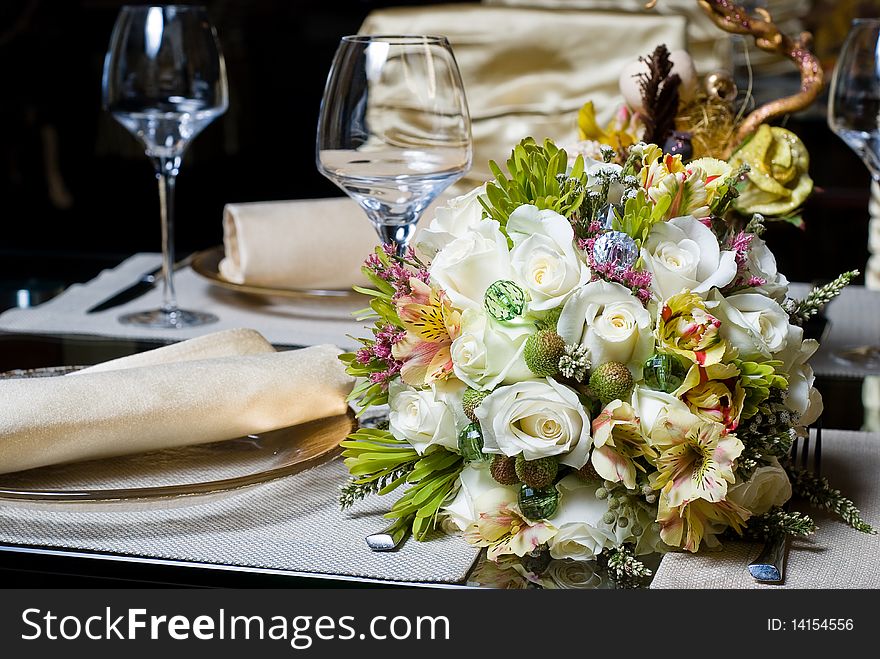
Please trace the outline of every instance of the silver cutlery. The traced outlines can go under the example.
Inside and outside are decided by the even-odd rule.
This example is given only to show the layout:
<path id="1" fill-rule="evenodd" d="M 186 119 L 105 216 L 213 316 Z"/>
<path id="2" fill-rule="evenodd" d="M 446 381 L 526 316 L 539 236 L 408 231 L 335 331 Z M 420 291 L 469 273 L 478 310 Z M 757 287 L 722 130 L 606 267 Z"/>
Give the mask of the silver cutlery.
<path id="1" fill-rule="evenodd" d="M 85 312 L 88 314 L 104 311 L 126 303 L 135 299 L 146 293 L 158 284 L 161 280 L 161 275 L 162 267 L 160 266 L 142 275 L 136 282 L 90 308 Z M 189 265 L 192 255 L 191 255 L 173 264 L 173 270 L 176 271 Z"/>
<path id="2" fill-rule="evenodd" d="M 374 551 L 381 552 L 392 551 L 399 547 L 406 539 L 409 536 L 411 523 L 401 525 L 400 520 L 395 520 L 393 523 L 377 533 L 369 535 L 365 539 L 369 548 Z"/>
<path id="3" fill-rule="evenodd" d="M 749 572 L 758 583 L 781 583 L 785 580 L 787 534 L 783 534 L 766 543 L 757 558 L 748 565 Z M 797 437 L 793 443 L 791 451 L 791 459 L 793 466 L 798 467 L 798 454 L 800 445 L 800 464 L 801 468 L 807 469 L 810 452 L 810 439 L 809 434 L 801 442 Z M 822 430 L 820 425 L 815 428 L 815 436 L 812 454 L 812 470 L 817 476 L 820 472 L 821 456 L 821 442 Z M 784 509 L 788 510 L 789 507 L 787 503 Z"/>

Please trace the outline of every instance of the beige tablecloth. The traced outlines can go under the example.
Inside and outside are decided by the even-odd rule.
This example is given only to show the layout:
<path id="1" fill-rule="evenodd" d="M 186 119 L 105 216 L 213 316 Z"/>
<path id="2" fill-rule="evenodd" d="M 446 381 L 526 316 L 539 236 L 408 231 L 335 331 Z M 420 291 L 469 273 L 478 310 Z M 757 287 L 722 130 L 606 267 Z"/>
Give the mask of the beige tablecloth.
<path id="1" fill-rule="evenodd" d="M 748 563 L 756 558 L 761 549 L 760 543 L 727 542 L 721 551 L 698 554 L 669 554 L 664 557 L 651 584 L 651 588 L 718 588 L 722 589 L 827 588 L 880 588 L 880 536 L 863 534 L 852 529 L 837 519 L 804 506 L 798 506 L 813 517 L 820 529 L 810 538 L 794 540 L 790 543 L 785 581 L 782 586 L 756 583 L 747 570 Z M 855 502 L 862 512 L 865 521 L 880 529 L 880 434 L 827 430 L 823 433 L 821 473 L 829 478 L 832 484 Z"/>

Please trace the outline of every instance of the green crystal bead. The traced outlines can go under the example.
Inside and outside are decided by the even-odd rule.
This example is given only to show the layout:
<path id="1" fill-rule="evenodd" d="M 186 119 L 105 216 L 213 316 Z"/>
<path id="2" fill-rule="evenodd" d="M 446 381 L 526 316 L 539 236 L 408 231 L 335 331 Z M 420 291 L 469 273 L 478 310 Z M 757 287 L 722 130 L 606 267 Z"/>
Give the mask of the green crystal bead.
<path id="1" fill-rule="evenodd" d="M 556 512 L 558 508 L 559 495 L 557 490 L 554 485 L 543 489 L 538 489 L 532 488 L 526 485 L 522 485 L 519 493 L 518 500 L 520 510 L 527 519 L 534 521 L 551 518 Z"/>
<path id="2" fill-rule="evenodd" d="M 678 388 L 684 380 L 687 374 L 685 367 L 671 354 L 658 353 L 649 358 L 645 363 L 643 377 L 645 385 L 651 389 L 670 393 Z"/>
<path id="3" fill-rule="evenodd" d="M 523 313 L 525 305 L 525 292 L 515 283 L 508 280 L 498 280 L 488 287 L 485 294 L 484 302 L 487 312 L 498 321 L 508 321 Z"/>
<path id="4" fill-rule="evenodd" d="M 458 439 L 458 445 L 460 453 L 466 462 L 481 462 L 489 460 L 492 457 L 482 453 L 483 443 L 483 439 L 479 424 L 475 423 L 471 423 L 460 432 Z"/>

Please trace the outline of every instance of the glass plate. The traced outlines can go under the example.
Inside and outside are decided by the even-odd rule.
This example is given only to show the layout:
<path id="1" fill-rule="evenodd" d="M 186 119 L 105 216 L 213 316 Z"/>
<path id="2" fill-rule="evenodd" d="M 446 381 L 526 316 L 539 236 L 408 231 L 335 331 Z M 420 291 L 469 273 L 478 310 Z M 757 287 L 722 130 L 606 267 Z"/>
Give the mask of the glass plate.
<path id="1" fill-rule="evenodd" d="M 225 257 L 224 247 L 216 246 L 194 254 L 190 265 L 193 271 L 218 286 L 235 291 L 254 295 L 275 296 L 294 298 L 333 298 L 363 301 L 366 297 L 350 289 L 317 289 L 295 288 L 278 288 L 247 284 L 237 284 L 224 279 L 219 272 L 219 263 Z"/>
<path id="2" fill-rule="evenodd" d="M 218 442 L 84 462 L 49 466 L 26 471 L 0 475 L 0 501 L 14 501 L 18 504 L 64 504 L 65 509 L 72 504 L 107 504 L 159 502 L 166 506 L 171 500 L 183 505 L 202 502 L 205 497 L 226 493 L 294 474 L 330 460 L 341 453 L 340 443 L 356 426 L 354 415 L 350 413 L 264 433 Z M 0 377 L 47 377 L 61 375 L 81 367 L 57 367 L 4 373 Z"/>

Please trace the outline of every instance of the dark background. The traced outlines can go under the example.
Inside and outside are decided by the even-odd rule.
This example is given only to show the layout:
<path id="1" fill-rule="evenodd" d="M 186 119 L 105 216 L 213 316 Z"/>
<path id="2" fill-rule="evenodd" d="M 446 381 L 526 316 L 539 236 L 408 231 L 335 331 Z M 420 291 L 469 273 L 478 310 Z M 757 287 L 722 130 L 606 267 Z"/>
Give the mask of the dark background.
<path id="1" fill-rule="evenodd" d="M 101 69 L 113 23 L 121 2 L 109 0 L 1 0 L 0 15 L 0 283 L 14 287 L 20 282 L 57 278 L 61 284 L 93 276 L 101 268 L 137 251 L 159 251 L 158 194 L 152 170 L 138 143 L 101 109 Z M 340 35 L 356 32 L 369 11 L 380 7 L 431 3 L 358 0 L 206 0 L 227 61 L 230 92 L 230 110 L 198 136 L 186 154 L 178 186 L 177 246 L 180 254 L 221 243 L 221 212 L 226 202 L 332 196 L 342 194 L 316 171 L 314 164 L 314 127 L 327 70 Z M 826 127 L 820 104 L 810 113 L 789 119 L 788 125 L 800 134 L 810 149 L 817 191 L 806 208 L 807 230 L 774 226 L 767 236 L 784 272 L 793 280 L 827 279 L 845 269 L 862 268 L 866 260 L 868 175 L 862 163 Z M 877 1 L 860 5 L 862 15 L 876 14 Z"/>

